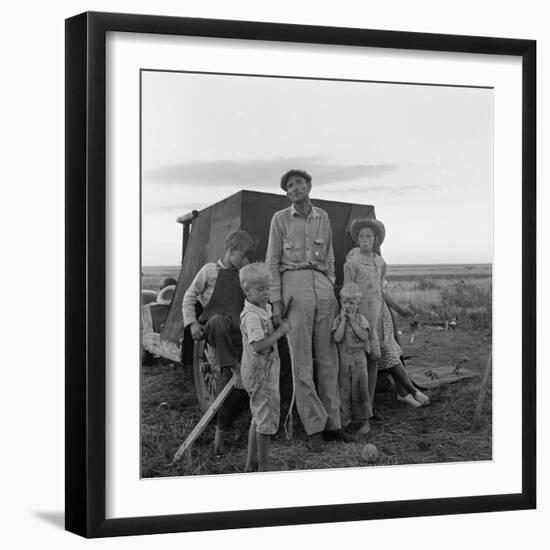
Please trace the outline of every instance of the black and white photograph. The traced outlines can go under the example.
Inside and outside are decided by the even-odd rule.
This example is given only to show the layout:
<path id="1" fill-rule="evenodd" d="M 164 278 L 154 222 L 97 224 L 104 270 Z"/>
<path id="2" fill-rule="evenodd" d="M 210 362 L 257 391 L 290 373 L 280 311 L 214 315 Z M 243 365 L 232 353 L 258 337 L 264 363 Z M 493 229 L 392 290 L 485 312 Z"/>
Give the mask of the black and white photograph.
<path id="1" fill-rule="evenodd" d="M 142 478 L 255 474 L 267 471 L 283 472 L 491 461 L 493 457 L 492 359 L 493 289 L 494 88 L 482 86 L 452 86 L 418 83 L 290 77 L 285 75 L 212 73 L 142 69 L 140 73 L 141 298 L 140 445 Z"/>
<path id="2" fill-rule="evenodd" d="M 334 549 L 357 547 L 410 550 L 544 547 L 550 516 L 550 476 L 544 475 L 549 458 L 550 371 L 544 364 L 550 293 L 545 284 L 550 259 L 549 162 L 550 35 L 544 2 L 410 1 L 360 2 L 178 0 L 43 3 L 32 0 L 4 5 L 2 39 L 3 235 L 4 389 L 2 396 L 2 544 L 3 548 L 106 549 Z"/>

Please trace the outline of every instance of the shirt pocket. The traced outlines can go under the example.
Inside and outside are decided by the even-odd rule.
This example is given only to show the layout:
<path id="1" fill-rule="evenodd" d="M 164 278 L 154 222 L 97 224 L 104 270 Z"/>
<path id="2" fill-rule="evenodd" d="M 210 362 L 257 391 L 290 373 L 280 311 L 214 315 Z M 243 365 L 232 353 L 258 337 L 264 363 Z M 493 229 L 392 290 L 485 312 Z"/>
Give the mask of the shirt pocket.
<path id="1" fill-rule="evenodd" d="M 300 261 L 300 257 L 301 243 L 290 239 L 283 239 L 283 262 L 291 263 L 295 263 Z"/>
<path id="2" fill-rule="evenodd" d="M 317 239 L 312 239 L 311 246 L 311 254 L 312 262 L 325 262 L 326 258 L 326 244 L 324 239 L 320 238 L 315 238 Z"/>

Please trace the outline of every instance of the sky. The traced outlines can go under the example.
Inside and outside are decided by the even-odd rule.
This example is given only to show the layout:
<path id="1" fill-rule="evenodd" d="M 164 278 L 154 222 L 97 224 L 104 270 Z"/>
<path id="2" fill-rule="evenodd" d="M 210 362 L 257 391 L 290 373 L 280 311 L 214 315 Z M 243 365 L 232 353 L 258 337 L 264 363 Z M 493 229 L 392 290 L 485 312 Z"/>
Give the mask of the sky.
<path id="1" fill-rule="evenodd" d="M 181 259 L 182 226 L 174 220 L 193 209 L 201 210 L 242 189 L 283 194 L 279 186 L 280 176 L 290 168 L 303 168 L 313 176 L 311 198 L 374 205 L 377 218 L 386 225 L 386 239 L 381 250 L 387 264 L 458 263 L 491 263 L 493 230 L 493 90 L 489 89 L 368 82 L 330 81 L 272 77 L 143 71 L 142 82 L 142 265 L 178 265 Z"/>

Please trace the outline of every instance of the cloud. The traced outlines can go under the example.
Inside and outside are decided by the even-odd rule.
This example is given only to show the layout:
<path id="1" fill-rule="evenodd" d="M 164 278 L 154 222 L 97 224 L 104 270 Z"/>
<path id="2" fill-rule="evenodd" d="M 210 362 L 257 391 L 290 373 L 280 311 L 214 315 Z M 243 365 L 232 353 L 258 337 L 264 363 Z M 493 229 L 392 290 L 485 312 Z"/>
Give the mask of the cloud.
<path id="1" fill-rule="evenodd" d="M 205 161 L 194 161 L 169 165 L 146 171 L 144 181 L 151 184 L 197 184 L 206 183 L 214 185 L 248 187 L 271 189 L 276 188 L 282 174 L 292 168 L 303 168 L 311 174 L 316 185 L 339 183 L 372 177 L 382 177 L 401 169 L 408 165 L 395 163 L 381 164 L 356 164 L 350 165 L 328 162 L 322 157 L 310 156 L 262 160 L 239 161 L 231 160 Z"/>
<path id="2" fill-rule="evenodd" d="M 399 194 L 414 191 L 432 191 L 441 190 L 441 186 L 433 184 L 412 184 L 398 185 L 392 184 L 383 186 L 381 185 L 368 185 L 347 187 L 335 186 L 331 188 L 324 186 L 322 188 L 323 193 L 374 193 L 380 193 Z"/>

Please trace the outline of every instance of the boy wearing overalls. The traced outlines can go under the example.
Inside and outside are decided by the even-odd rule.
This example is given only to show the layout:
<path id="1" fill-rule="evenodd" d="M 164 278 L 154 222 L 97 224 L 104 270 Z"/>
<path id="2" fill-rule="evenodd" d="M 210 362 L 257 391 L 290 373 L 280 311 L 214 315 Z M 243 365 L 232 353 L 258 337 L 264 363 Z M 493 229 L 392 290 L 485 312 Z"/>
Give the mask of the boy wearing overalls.
<path id="1" fill-rule="evenodd" d="M 238 320 L 244 304 L 244 294 L 241 288 L 239 278 L 239 269 L 248 263 L 248 255 L 254 250 L 255 244 L 252 238 L 246 231 L 238 230 L 228 234 L 225 240 L 225 249 L 224 256 L 216 262 L 207 263 L 199 271 L 185 293 L 182 306 L 184 326 L 189 326 L 193 339 L 197 341 L 203 338 L 215 349 L 218 361 L 221 368 L 221 387 L 225 386 L 235 372 L 236 376 L 235 387 L 218 411 L 214 451 L 221 454 L 224 450 L 224 438 L 231 428 L 232 422 L 239 413 L 247 408 L 248 396 L 242 388 L 240 373 L 240 357 L 242 353 L 242 339 Z M 196 305 L 199 301 L 204 309 L 198 320 L 196 314 Z"/>

